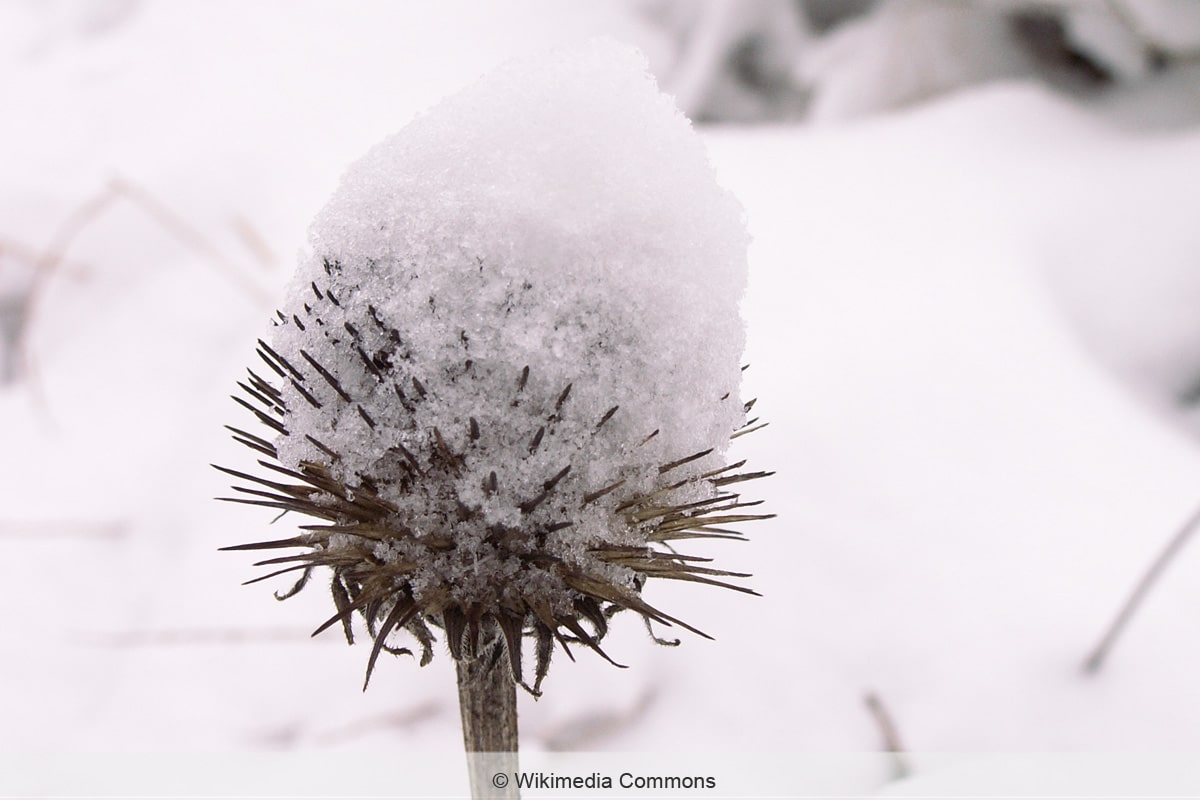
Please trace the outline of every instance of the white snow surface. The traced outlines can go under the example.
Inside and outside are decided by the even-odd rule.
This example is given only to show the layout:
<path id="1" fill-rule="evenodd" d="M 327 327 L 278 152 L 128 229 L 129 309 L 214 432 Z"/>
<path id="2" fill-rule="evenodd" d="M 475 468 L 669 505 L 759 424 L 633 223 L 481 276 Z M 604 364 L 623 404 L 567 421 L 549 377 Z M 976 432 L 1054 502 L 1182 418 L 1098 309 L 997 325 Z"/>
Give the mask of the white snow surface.
<path id="1" fill-rule="evenodd" d="M 881 747 L 879 730 L 861 699 L 874 690 L 889 708 L 904 744 L 915 751 L 1186 751 L 1199 749 L 1200 551 L 1186 547 L 1143 607 L 1102 673 L 1085 678 L 1079 665 L 1142 570 L 1200 500 L 1200 458 L 1194 432 L 1170 401 L 1197 373 L 1200 244 L 1192 211 L 1200 202 L 1196 75 L 1180 70 L 1086 106 L 1021 81 L 1000 82 L 849 126 L 702 129 L 719 181 L 745 205 L 750 233 L 745 389 L 771 427 L 735 442 L 728 455 L 779 473 L 760 489 L 778 518 L 746 529 L 752 542 L 720 544 L 706 554 L 750 572 L 761 600 L 702 587 L 656 587 L 647 600 L 696 621 L 717 640 L 655 648 L 636 619 L 615 618 L 608 651 L 631 667 L 620 671 L 594 657 L 552 666 L 543 701 L 521 698 L 523 746 L 529 749 L 863 751 Z M 10 117 L 0 154 L 0 269 L 37 282 L 17 381 L 0 387 L 0 546 L 7 633 L 0 642 L 0 747 L 12 752 L 337 750 L 454 753 L 461 747 L 451 665 L 383 658 L 366 694 L 359 692 L 366 653 L 330 632 L 310 641 L 307 633 L 332 612 L 318 586 L 283 604 L 240 582 L 255 575 L 244 557 L 214 548 L 261 538 L 272 516 L 212 502 L 227 482 L 206 466 L 244 458 L 220 426 L 245 421 L 228 398 L 287 282 L 303 232 L 352 158 L 420 112 L 508 58 L 603 33 L 641 45 L 651 39 L 615 5 L 365 3 L 340 16 L 324 4 L 249 4 L 122 4 L 102 27 L 43 21 L 32 5 L 0 4 L 0 98 Z M 123 181 L 68 241 L 61 260 L 38 260 L 77 211 L 114 179 Z"/>

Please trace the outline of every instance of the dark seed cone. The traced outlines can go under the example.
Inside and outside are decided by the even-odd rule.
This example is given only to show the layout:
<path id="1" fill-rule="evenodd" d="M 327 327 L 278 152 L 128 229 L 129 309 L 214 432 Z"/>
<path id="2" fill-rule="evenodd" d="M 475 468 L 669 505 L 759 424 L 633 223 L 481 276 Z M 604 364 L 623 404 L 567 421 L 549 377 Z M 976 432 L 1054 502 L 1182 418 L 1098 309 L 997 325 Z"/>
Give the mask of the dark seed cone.
<path id="1" fill-rule="evenodd" d="M 571 645 L 583 645 L 615 664 L 600 646 L 613 613 L 627 609 L 640 615 L 648 625 L 678 626 L 709 639 L 700 629 L 645 602 L 640 591 L 649 578 L 695 582 L 755 594 L 730 580 L 750 576 L 709 567 L 710 559 L 675 551 L 673 544 L 686 539 L 743 539 L 730 525 L 774 516 L 746 511 L 759 503 L 742 500 L 739 485 L 773 473 L 745 471 L 745 461 L 718 467 L 710 463 L 711 450 L 685 454 L 600 486 L 581 485 L 584 464 L 569 459 L 583 450 L 578 438 L 618 435 L 634 426 L 616 405 L 588 420 L 572 419 L 572 384 L 548 389 L 527 366 L 473 363 L 467 335 L 461 336 L 462 363 L 458 374 L 418 374 L 423 365 L 410 355 L 401 334 L 370 304 L 359 314 L 330 288 L 311 284 L 311 295 L 292 313 L 278 312 L 279 326 L 288 330 L 292 349 L 259 341 L 258 354 L 266 368 L 261 374 L 251 370 L 234 399 L 270 431 L 259 434 L 230 426 L 234 439 L 260 456 L 253 472 L 216 467 L 239 481 L 231 501 L 311 517 L 295 536 L 222 548 L 228 550 L 301 550 L 256 562 L 272 570 L 248 583 L 299 572 L 295 586 L 276 597 L 283 600 L 304 589 L 317 567 L 329 567 L 335 613 L 313 632 L 340 625 L 349 643 L 354 641 L 352 617 L 363 618 L 372 643 L 366 671 L 367 682 L 381 653 L 420 655 L 420 664 L 429 663 L 439 635 L 455 659 L 507 670 L 514 681 L 538 696 L 556 643 L 573 659 Z M 438 417 L 436 402 L 447 382 L 476 381 L 479 410 L 465 418 Z M 572 539 L 572 528 L 586 518 L 604 520 L 603 534 Z M 522 656 L 523 639 L 531 638 L 535 661 L 533 684 L 526 682 Z M 496 409 L 519 408 L 520 430 L 498 426 Z M 345 467 L 366 451 L 384 454 L 366 471 Z M 525 465 L 554 464 L 536 479 L 520 478 Z M 633 452 L 660 432 L 653 429 L 627 442 Z M 762 427 L 754 418 L 733 433 L 735 437 Z M 407 647 L 395 642 L 401 629 L 413 637 Z M 512 498 L 507 515 L 490 507 Z M 354 459 L 344 444 L 353 425 Z M 339 266 L 327 260 L 326 272 L 334 276 Z M 481 637 L 481 630 L 494 630 L 501 636 Z"/>

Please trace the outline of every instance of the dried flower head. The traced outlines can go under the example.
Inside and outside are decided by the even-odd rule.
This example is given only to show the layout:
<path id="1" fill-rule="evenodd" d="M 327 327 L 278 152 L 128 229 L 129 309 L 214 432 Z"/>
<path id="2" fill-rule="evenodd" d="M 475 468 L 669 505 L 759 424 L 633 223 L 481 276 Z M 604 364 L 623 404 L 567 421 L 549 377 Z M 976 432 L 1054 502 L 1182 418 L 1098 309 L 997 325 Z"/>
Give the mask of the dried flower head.
<path id="1" fill-rule="evenodd" d="M 485 654 L 507 664 L 513 679 L 538 694 L 556 641 L 568 652 L 575 641 L 599 653 L 612 613 L 627 608 L 650 622 L 702 632 L 642 598 L 647 578 L 693 581 L 750 592 L 729 580 L 744 577 L 672 548 L 679 539 L 741 538 L 726 525 L 760 518 L 735 490 L 762 474 L 722 460 L 730 437 L 755 428 L 738 394 L 743 333 L 736 306 L 745 280 L 745 234 L 736 200 L 716 185 L 701 146 L 686 121 L 656 89 L 636 54 L 615 45 L 596 42 L 581 53 L 506 67 L 421 117 L 355 165 L 313 227 L 312 254 L 303 262 L 271 335 L 257 350 L 265 368 L 250 372 L 237 399 L 270 433 L 232 429 L 235 439 L 261 455 L 258 473 L 221 469 L 243 482 L 233 500 L 312 517 L 296 536 L 227 548 L 238 550 L 304 549 L 258 563 L 279 568 L 255 581 L 298 571 L 297 593 L 320 566 L 330 568 L 336 612 L 316 632 L 338 624 L 353 642 L 352 616 L 361 615 L 373 640 L 367 679 L 381 652 L 410 652 L 391 643 L 397 630 L 410 633 L 427 663 L 439 634 L 456 660 Z M 535 641 L 534 685 L 523 681 L 523 638 Z"/>

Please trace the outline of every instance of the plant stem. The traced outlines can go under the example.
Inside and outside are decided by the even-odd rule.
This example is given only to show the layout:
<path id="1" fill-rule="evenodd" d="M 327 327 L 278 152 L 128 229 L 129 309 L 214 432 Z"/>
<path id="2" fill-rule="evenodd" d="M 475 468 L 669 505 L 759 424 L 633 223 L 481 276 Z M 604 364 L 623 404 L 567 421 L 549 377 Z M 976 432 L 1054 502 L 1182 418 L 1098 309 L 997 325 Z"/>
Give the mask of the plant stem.
<path id="1" fill-rule="evenodd" d="M 874 692 L 869 692 L 864 699 L 865 704 L 879 725 L 886 750 L 893 756 L 893 780 L 899 780 L 909 777 L 912 772 L 904 755 L 905 750 L 899 737 L 894 721 L 878 695 Z"/>
<path id="2" fill-rule="evenodd" d="M 479 655 L 456 660 L 458 689 L 465 749 L 467 753 L 472 796 L 476 800 L 487 798 L 520 798 L 513 773 L 517 770 L 518 730 L 515 685 L 504 662 L 500 658 L 503 652 L 498 628 L 493 620 L 486 618 L 481 623 Z M 509 780 L 505 786 L 498 786 L 494 779 L 501 773 Z"/>
<path id="3" fill-rule="evenodd" d="M 1200 508 L 1178 530 L 1167 545 L 1151 565 L 1134 589 L 1104 635 L 1084 663 L 1084 672 L 1094 674 L 1099 671 L 1118 638 L 1147 594 L 1169 564 L 1182 549 L 1200 524 Z"/>

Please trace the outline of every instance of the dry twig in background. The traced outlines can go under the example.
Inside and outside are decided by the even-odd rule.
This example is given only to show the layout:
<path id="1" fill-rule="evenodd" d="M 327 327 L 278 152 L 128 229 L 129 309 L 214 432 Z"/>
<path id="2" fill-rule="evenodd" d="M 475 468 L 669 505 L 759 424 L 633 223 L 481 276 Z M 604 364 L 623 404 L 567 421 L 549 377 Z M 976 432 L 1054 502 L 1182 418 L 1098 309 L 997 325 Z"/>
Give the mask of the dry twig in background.
<path id="1" fill-rule="evenodd" d="M 885 750 L 893 755 L 893 780 L 901 780 L 911 775 L 911 770 L 907 760 L 904 756 L 905 749 L 901 742 L 895 723 L 876 692 L 872 691 L 865 695 L 864 702 L 878 724 L 883 740 Z"/>
<path id="2" fill-rule="evenodd" d="M 1177 531 L 1148 569 L 1133 590 L 1101 639 L 1084 662 L 1083 669 L 1086 674 L 1095 674 L 1099 672 L 1119 637 L 1149 592 L 1171 562 L 1183 548 L 1200 523 L 1200 509 L 1197 509 Z"/>

